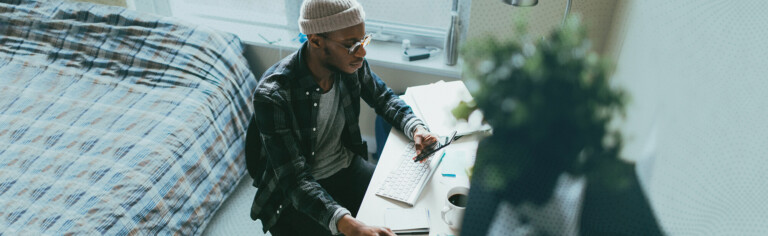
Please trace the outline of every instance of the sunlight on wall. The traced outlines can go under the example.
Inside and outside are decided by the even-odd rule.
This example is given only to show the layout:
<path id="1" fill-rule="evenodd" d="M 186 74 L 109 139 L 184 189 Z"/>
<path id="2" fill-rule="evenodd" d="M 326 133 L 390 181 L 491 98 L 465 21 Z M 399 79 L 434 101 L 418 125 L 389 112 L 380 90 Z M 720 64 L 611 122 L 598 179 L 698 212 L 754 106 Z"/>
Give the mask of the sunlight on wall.
<path id="1" fill-rule="evenodd" d="M 639 174 L 661 226 L 671 235 L 768 235 L 768 205 L 763 201 L 768 193 L 768 172 L 764 170 L 768 163 L 768 126 L 766 122 L 768 102 L 767 58 L 768 48 L 760 39 L 768 37 L 768 15 L 764 14 L 768 2 L 759 0 L 739 1 L 706 1 L 626 0 L 619 3 L 609 51 L 618 61 L 614 80 L 629 91 L 632 96 L 623 128 L 628 141 L 623 155 L 638 159 Z"/>

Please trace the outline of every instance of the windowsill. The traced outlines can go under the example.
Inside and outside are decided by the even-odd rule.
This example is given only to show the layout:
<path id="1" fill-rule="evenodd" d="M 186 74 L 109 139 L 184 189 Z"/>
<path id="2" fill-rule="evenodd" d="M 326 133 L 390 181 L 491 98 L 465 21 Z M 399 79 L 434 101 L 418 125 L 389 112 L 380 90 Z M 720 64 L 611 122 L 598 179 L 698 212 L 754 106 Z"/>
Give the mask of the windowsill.
<path id="1" fill-rule="evenodd" d="M 238 35 L 245 44 L 260 47 L 277 48 L 292 51 L 298 49 L 301 44 L 295 39 L 298 34 L 298 29 L 279 29 L 274 27 L 262 26 L 247 22 L 240 22 L 228 19 L 218 19 L 209 16 L 193 15 L 176 15 L 176 17 L 185 21 L 210 27 L 219 30 L 232 33 Z M 461 78 L 461 59 L 455 66 L 448 66 L 443 63 L 443 53 L 441 52 L 434 56 L 429 58 L 410 62 L 402 60 L 401 56 L 402 52 L 401 45 L 397 43 L 377 41 L 373 42 L 366 47 L 367 53 L 366 58 L 371 65 L 387 67 L 395 69 L 405 70 L 436 75 L 454 78 Z"/>

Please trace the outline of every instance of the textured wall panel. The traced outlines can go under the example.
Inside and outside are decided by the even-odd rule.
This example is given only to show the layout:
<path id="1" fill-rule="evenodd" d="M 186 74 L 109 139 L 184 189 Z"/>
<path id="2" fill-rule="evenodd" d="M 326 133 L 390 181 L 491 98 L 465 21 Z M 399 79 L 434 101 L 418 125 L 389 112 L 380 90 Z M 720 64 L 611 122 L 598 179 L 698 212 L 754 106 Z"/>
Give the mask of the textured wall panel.
<path id="1" fill-rule="evenodd" d="M 768 196 L 768 130 L 768 95 L 765 91 L 768 87 L 768 48 L 764 40 L 768 35 L 768 2 L 760 0 L 739 1 L 655 0 L 625 0 L 618 4 L 609 52 L 617 58 L 618 64 L 614 80 L 629 90 L 632 98 L 623 128 L 629 141 L 624 153 L 629 159 L 637 159 L 639 172 L 661 225 L 672 235 L 768 235 Z"/>
<path id="2" fill-rule="evenodd" d="M 567 0 L 540 0 L 536 6 L 530 7 L 515 7 L 505 4 L 500 0 L 472 0 L 471 5 L 471 13 L 468 32 L 468 38 L 479 37 L 485 35 L 491 35 L 501 38 L 509 38 L 513 36 L 515 21 L 519 16 L 527 20 L 529 29 L 532 34 L 542 36 L 561 23 Z M 589 28 L 589 37 L 592 41 L 594 49 L 598 52 L 602 52 L 609 34 L 616 2 L 615 0 L 572 0 L 571 13 L 579 13 Z"/>

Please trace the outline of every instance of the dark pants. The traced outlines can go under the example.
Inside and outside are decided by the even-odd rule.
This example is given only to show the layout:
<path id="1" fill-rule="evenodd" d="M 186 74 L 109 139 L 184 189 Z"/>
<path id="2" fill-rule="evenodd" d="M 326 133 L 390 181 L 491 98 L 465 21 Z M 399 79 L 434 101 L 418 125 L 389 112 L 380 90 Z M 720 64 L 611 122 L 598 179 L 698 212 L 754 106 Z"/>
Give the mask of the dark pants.
<path id="1" fill-rule="evenodd" d="M 349 210 L 353 216 L 356 216 L 362 202 L 363 198 L 376 166 L 366 161 L 361 156 L 355 156 L 349 167 L 343 169 L 326 179 L 318 180 L 318 182 L 333 198 L 337 202 Z M 274 236 L 313 235 L 331 235 L 327 224 L 319 224 L 304 214 L 291 207 L 285 209 L 285 210 L 276 223 L 269 231 Z"/>

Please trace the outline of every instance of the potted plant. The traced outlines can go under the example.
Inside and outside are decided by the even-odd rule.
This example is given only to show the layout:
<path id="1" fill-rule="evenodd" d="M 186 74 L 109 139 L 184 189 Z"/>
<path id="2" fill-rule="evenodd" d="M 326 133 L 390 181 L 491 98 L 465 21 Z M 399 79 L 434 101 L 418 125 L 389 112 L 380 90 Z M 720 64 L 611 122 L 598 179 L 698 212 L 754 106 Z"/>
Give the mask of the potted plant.
<path id="1" fill-rule="evenodd" d="M 621 188 L 630 185 L 633 167 L 619 159 L 622 140 L 619 131 L 609 128 L 612 118 L 623 115 L 627 96 L 623 90 L 610 85 L 609 79 L 611 63 L 592 51 L 585 28 L 577 15 L 543 38 L 532 38 L 526 34 L 526 27 L 519 22 L 514 39 L 505 41 L 490 37 L 471 40 L 461 50 L 464 62 L 464 82 L 474 98 L 473 102 L 461 104 L 452 111 L 457 118 L 464 118 L 475 109 L 482 109 L 486 121 L 493 127 L 493 134 L 480 142 L 473 173 L 470 200 L 464 220 L 462 235 L 483 235 L 494 230 L 492 223 L 500 215 L 520 224 L 513 228 L 521 233 L 574 234 L 578 227 L 573 215 L 579 213 L 578 209 L 567 210 L 566 204 L 576 204 L 576 208 L 580 207 L 586 182 L 600 182 L 606 186 Z M 542 229 L 541 223 L 551 219 L 563 229 Z M 505 208 L 510 210 L 503 214 Z"/>

